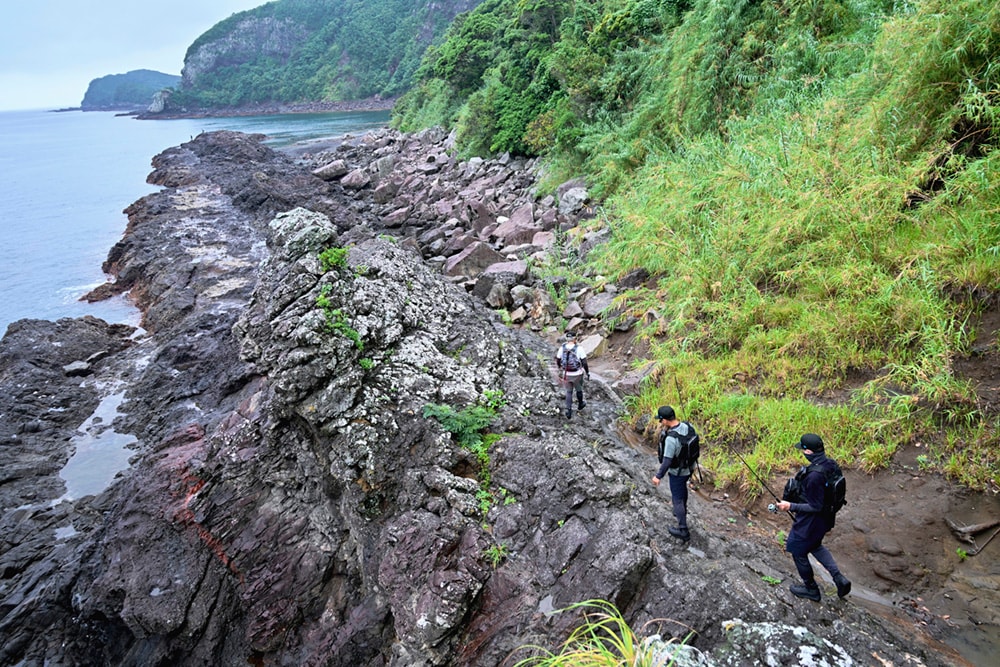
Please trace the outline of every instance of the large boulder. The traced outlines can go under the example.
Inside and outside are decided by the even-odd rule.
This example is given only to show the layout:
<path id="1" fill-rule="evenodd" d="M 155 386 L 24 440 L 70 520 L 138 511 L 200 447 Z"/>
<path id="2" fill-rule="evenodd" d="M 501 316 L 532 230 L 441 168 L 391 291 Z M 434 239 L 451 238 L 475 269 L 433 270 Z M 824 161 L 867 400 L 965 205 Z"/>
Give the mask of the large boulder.
<path id="1" fill-rule="evenodd" d="M 453 276 L 476 277 L 490 266 L 504 261 L 506 259 L 487 244 L 480 242 L 473 242 L 457 254 L 449 258 L 445 265 L 444 271 L 446 275 Z"/>

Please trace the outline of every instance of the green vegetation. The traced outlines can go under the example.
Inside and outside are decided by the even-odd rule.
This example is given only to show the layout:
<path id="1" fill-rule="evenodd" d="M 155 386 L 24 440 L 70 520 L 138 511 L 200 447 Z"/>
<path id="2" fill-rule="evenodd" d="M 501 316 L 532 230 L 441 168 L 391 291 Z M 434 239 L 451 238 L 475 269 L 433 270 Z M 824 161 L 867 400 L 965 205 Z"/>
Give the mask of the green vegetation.
<path id="1" fill-rule="evenodd" d="M 122 74 L 108 75 L 91 81 L 81 103 L 81 108 L 85 109 L 117 108 L 144 109 L 152 104 L 154 95 L 160 91 L 177 85 L 180 81 L 181 77 L 150 70 L 135 70 Z"/>
<path id="2" fill-rule="evenodd" d="M 412 0 L 278 0 L 234 15 L 212 27 L 190 46 L 185 57 L 186 83 L 170 100 L 171 107 L 225 107 L 274 102 L 286 103 L 364 99 L 375 95 L 394 97 L 411 86 L 413 75 L 428 44 L 442 34 L 459 6 L 468 6 L 468 2 Z"/>
<path id="3" fill-rule="evenodd" d="M 552 613 L 583 610 L 584 622 L 573 630 L 558 654 L 543 647 L 535 646 L 523 646 L 518 651 L 529 651 L 536 654 L 515 663 L 515 667 L 650 667 L 673 664 L 673 659 L 668 663 L 663 662 L 669 651 L 662 645 L 657 645 L 640 639 L 611 602 L 597 599 L 574 604 Z M 691 639 L 691 632 L 684 641 Z"/>
<path id="4" fill-rule="evenodd" d="M 972 384 L 955 372 L 955 360 L 970 350 L 979 315 L 1000 297 L 1000 154 L 996 150 L 1000 103 L 1000 5 L 972 0 L 823 0 L 790 4 L 774 0 L 487 0 L 451 25 L 445 41 L 427 52 L 415 88 L 398 103 L 393 122 L 404 130 L 437 123 L 455 129 L 463 154 L 509 151 L 547 157 L 549 187 L 570 176 L 585 176 L 605 202 L 605 217 L 588 222 L 589 228 L 610 227 L 612 240 L 590 255 L 579 273 L 617 278 L 644 268 L 653 279 L 617 297 L 621 309 L 640 318 L 639 336 L 649 342 L 654 374 L 627 407 L 637 421 L 668 402 L 711 436 L 702 454 L 718 485 L 736 483 L 752 497 L 761 492 L 726 450 L 736 447 L 764 477 L 802 462 L 790 445 L 807 430 L 823 435 L 833 456 L 871 471 L 886 465 L 900 446 L 918 441 L 927 445 L 925 463 L 973 488 L 995 487 L 1000 475 L 1000 439 L 994 415 L 985 414 Z"/>
<path id="5" fill-rule="evenodd" d="M 319 258 L 321 269 L 325 272 L 333 270 L 338 270 L 346 267 L 349 249 L 340 247 L 332 247 L 324 250 L 319 254 Z"/>
<path id="6" fill-rule="evenodd" d="M 487 389 L 477 403 L 460 410 L 444 404 L 429 404 L 424 407 L 423 418 L 435 418 L 441 425 L 443 429 L 451 434 L 459 446 L 474 454 L 479 464 L 479 476 L 480 487 L 476 495 L 480 510 L 484 515 L 488 513 L 498 498 L 506 504 L 508 500 L 507 489 L 500 489 L 495 495 L 490 488 L 491 478 L 489 448 L 502 436 L 485 432 L 505 403 L 502 392 Z"/>
<path id="7" fill-rule="evenodd" d="M 484 551 L 484 555 L 494 568 L 498 567 L 509 555 L 510 551 L 508 546 L 501 544 L 493 544 Z"/>
<path id="8" fill-rule="evenodd" d="M 316 303 L 323 313 L 327 330 L 343 336 L 352 342 L 359 351 L 364 349 L 364 344 L 359 332 L 350 326 L 347 316 L 341 309 L 334 307 L 332 297 L 332 285 L 326 284 L 322 286 L 320 295 L 316 298 Z"/>
<path id="9" fill-rule="evenodd" d="M 483 433 L 489 426 L 504 403 L 501 392 L 486 391 L 477 404 L 458 410 L 448 405 L 429 404 L 424 407 L 423 416 L 435 418 L 441 425 L 443 429 L 451 434 L 459 445 L 475 454 L 480 462 L 488 464 L 489 460 L 487 447 L 489 443 Z"/>

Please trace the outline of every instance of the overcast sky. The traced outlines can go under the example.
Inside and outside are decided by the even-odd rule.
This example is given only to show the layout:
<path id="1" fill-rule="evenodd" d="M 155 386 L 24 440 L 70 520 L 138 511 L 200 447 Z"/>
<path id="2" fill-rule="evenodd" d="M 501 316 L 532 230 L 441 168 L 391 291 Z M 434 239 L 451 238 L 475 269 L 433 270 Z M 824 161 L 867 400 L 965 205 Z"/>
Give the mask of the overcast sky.
<path id="1" fill-rule="evenodd" d="M 218 22 L 237 12 L 266 4 L 267 0 L 174 0 L 152 3 L 141 0 L 5 0 L 0 17 L 0 110 L 78 107 L 91 80 L 110 74 L 119 74 L 138 69 L 148 69 L 179 76 L 187 47 L 199 36 Z"/>

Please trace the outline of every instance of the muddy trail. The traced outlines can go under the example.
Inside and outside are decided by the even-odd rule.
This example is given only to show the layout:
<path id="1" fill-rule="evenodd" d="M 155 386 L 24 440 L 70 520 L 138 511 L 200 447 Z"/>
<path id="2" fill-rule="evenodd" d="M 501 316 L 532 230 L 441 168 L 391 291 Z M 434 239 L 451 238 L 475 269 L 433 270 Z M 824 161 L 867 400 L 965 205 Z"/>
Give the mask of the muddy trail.
<path id="1" fill-rule="evenodd" d="M 917 639 L 939 644 L 945 653 L 953 652 L 973 666 L 995 665 L 1000 649 L 1000 497 L 995 493 L 974 492 L 920 465 L 929 446 L 920 443 L 899 450 L 887 468 L 868 475 L 851 461 L 841 461 L 848 484 L 848 505 L 839 513 L 836 526 L 825 540 L 843 572 L 854 582 L 851 595 L 844 601 L 838 600 L 826 570 L 813 563 L 826 591 L 820 604 L 858 604 L 903 626 Z M 704 471 L 701 482 L 693 485 L 696 494 L 689 507 L 692 529 L 737 534 L 773 551 L 773 571 L 759 574 L 777 590 L 798 581 L 791 558 L 783 549 L 783 540 L 791 525 L 791 517 L 767 511 L 774 499 L 765 491 L 750 501 L 738 489 L 714 487 L 711 471 Z M 996 342 L 1000 328 L 1000 308 L 994 308 L 979 318 L 978 341 L 968 358 L 955 361 L 956 371 L 973 382 L 986 415 L 1000 412 L 1000 353 Z M 589 360 L 594 381 L 610 384 L 628 373 L 631 361 L 643 353 L 628 335 L 614 335 L 606 352 Z M 656 468 L 654 443 L 643 441 L 632 428 L 618 427 L 619 438 L 650 456 L 650 473 Z M 786 480 L 798 469 L 793 468 L 768 480 L 770 489 L 780 496 Z"/>

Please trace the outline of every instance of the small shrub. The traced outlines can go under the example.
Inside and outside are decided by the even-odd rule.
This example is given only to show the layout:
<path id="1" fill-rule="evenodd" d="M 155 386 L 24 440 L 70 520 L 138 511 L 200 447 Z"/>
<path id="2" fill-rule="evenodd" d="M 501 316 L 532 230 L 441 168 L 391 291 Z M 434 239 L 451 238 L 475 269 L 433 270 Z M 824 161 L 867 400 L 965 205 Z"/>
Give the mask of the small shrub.
<path id="1" fill-rule="evenodd" d="M 320 252 L 319 257 L 321 269 L 325 272 L 346 267 L 348 252 L 348 248 L 332 247 Z"/>
<path id="2" fill-rule="evenodd" d="M 493 494 L 489 490 L 491 478 L 489 467 L 489 447 L 503 436 L 484 432 L 496 416 L 499 409 L 505 404 L 502 392 L 487 390 L 482 396 L 478 404 L 459 410 L 447 405 L 429 404 L 424 407 L 423 416 L 436 419 L 444 430 L 448 431 L 460 446 L 475 455 L 479 465 L 480 488 L 476 495 L 480 510 L 485 516 L 491 508 L 494 500 Z"/>
<path id="3" fill-rule="evenodd" d="M 494 568 L 498 567 L 509 555 L 509 547 L 501 544 L 493 544 L 484 551 L 484 555 Z"/>
<path id="4" fill-rule="evenodd" d="M 364 345 L 359 332 L 351 327 L 347 320 L 347 316 L 340 309 L 335 307 L 331 297 L 333 288 L 328 283 L 321 287 L 320 294 L 316 299 L 316 304 L 324 314 L 326 327 L 329 331 L 340 334 L 352 341 L 358 350 L 362 350 Z"/>

